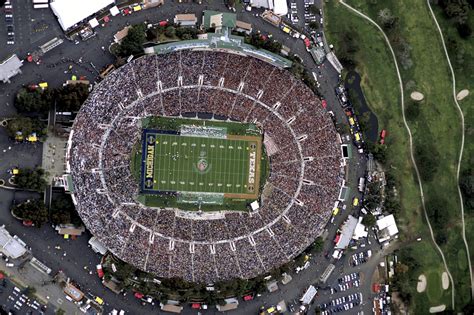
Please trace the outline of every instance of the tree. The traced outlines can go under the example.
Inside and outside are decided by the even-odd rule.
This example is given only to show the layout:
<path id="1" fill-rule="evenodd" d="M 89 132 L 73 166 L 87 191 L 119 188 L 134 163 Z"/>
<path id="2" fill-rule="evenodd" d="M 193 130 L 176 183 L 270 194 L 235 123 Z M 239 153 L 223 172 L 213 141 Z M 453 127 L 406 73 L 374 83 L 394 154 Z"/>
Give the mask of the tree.
<path id="1" fill-rule="evenodd" d="M 46 175 L 45 171 L 41 168 L 37 168 L 33 170 L 26 168 L 24 169 L 20 169 L 18 174 L 13 177 L 13 183 L 19 188 L 33 190 L 40 192 L 44 191 L 46 187 L 47 183 L 45 179 L 45 175 Z"/>
<path id="2" fill-rule="evenodd" d="M 395 17 L 392 13 L 390 9 L 386 8 L 384 8 L 378 12 L 378 20 L 379 22 L 386 31 L 390 31 L 394 29 L 395 29 L 398 18 Z"/>
<path id="3" fill-rule="evenodd" d="M 166 27 L 166 28 L 164 33 L 166 37 L 170 38 L 174 38 L 175 36 L 176 31 L 174 27 L 173 26 L 170 26 Z"/>
<path id="4" fill-rule="evenodd" d="M 69 111 L 74 112 L 78 111 L 84 102 L 87 98 L 89 94 L 89 90 L 88 85 L 84 84 L 74 84 L 72 85 L 68 85 L 59 88 L 55 90 L 56 106 L 57 111 Z"/>
<path id="5" fill-rule="evenodd" d="M 309 27 L 313 30 L 318 30 L 319 28 L 319 23 L 315 21 L 311 21 L 309 24 Z"/>
<path id="6" fill-rule="evenodd" d="M 460 180 L 460 187 L 462 192 L 464 196 L 464 200 L 466 207 L 466 208 L 469 212 L 474 210 L 474 173 L 473 169 L 467 169 L 461 173 Z"/>
<path id="7" fill-rule="evenodd" d="M 14 101 L 14 105 L 19 112 L 25 112 L 46 113 L 50 109 L 52 102 L 52 94 L 50 90 L 45 90 L 43 91 L 39 88 L 32 91 L 22 88 L 17 93 Z"/>
<path id="8" fill-rule="evenodd" d="M 312 242 L 311 248 L 311 252 L 314 253 L 318 253 L 322 252 L 322 251 L 324 247 L 324 241 L 322 237 L 317 237 L 313 243 Z"/>
<path id="9" fill-rule="evenodd" d="M 467 23 L 458 23 L 456 27 L 459 34 L 461 38 L 465 39 L 469 39 L 470 38 L 472 34 L 472 30 L 469 24 Z"/>
<path id="10" fill-rule="evenodd" d="M 128 32 L 127 36 L 123 39 L 118 50 L 119 55 L 125 57 L 132 55 L 139 55 L 143 53 L 143 48 L 142 46 L 146 39 L 146 28 L 144 24 L 138 24 L 131 27 Z"/>
<path id="11" fill-rule="evenodd" d="M 421 179 L 425 181 L 429 181 L 433 180 L 435 174 L 438 168 L 439 164 L 439 154 L 436 148 L 429 139 L 423 143 L 415 146 L 415 156 L 416 160 L 419 170 Z"/>
<path id="12" fill-rule="evenodd" d="M 82 222 L 76 211 L 70 195 L 63 194 L 57 197 L 52 200 L 50 208 L 50 212 L 51 222 L 56 225 L 59 224 L 73 224 L 77 226 L 82 225 Z"/>
<path id="13" fill-rule="evenodd" d="M 318 5 L 314 4 L 313 4 L 309 6 L 309 10 L 312 14 L 317 15 L 319 15 L 320 11 L 319 13 L 320 7 Z"/>
<path id="14" fill-rule="evenodd" d="M 8 125 L 6 127 L 8 135 L 12 138 L 16 138 L 15 137 L 19 131 L 23 136 L 28 136 L 35 132 L 38 137 L 43 136 L 47 134 L 46 124 L 38 119 L 30 118 L 28 117 L 18 116 L 13 118 L 8 121 Z"/>
<path id="15" fill-rule="evenodd" d="M 415 121 L 419 116 L 420 112 L 420 107 L 418 102 L 417 102 L 412 101 L 408 102 L 405 110 L 406 118 L 411 121 Z"/>
<path id="16" fill-rule="evenodd" d="M 48 221 L 48 213 L 45 203 L 40 199 L 35 199 L 33 200 L 29 200 L 15 206 L 11 209 L 13 214 L 18 217 L 24 220 L 31 220 L 35 225 L 39 227 L 44 223 Z"/>
<path id="17" fill-rule="evenodd" d="M 371 227 L 375 226 L 376 222 L 376 220 L 375 216 L 371 213 L 367 213 L 364 217 L 361 223 L 367 227 Z"/>

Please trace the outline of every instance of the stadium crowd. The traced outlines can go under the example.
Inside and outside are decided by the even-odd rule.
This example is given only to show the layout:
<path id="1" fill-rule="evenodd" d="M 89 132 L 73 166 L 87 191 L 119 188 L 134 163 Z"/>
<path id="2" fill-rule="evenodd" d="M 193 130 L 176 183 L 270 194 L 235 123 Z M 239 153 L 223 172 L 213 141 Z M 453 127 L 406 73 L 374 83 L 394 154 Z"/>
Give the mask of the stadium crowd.
<path id="1" fill-rule="evenodd" d="M 335 129 L 330 118 L 310 89 L 288 71 L 250 57 L 219 51 L 195 51 L 189 50 L 160 55 L 149 55 L 136 59 L 110 74 L 96 86 L 79 113 L 73 126 L 72 141 L 68 154 L 75 190 L 74 198 L 78 211 L 87 227 L 116 255 L 142 269 L 163 277 L 180 277 L 190 281 L 209 282 L 237 277 L 250 278 L 283 264 L 297 255 L 319 235 L 329 218 L 340 188 L 340 150 Z M 140 145 L 141 118 L 156 115 L 176 116 L 180 115 L 195 116 L 198 112 L 237 121 L 254 122 L 269 136 L 276 147 L 271 150 L 270 161 L 271 171 L 260 201 L 260 209 L 254 212 L 227 212 L 223 218 L 214 219 L 181 217 L 172 209 L 149 208 L 137 202 L 138 180 L 131 171 L 133 147 Z"/>

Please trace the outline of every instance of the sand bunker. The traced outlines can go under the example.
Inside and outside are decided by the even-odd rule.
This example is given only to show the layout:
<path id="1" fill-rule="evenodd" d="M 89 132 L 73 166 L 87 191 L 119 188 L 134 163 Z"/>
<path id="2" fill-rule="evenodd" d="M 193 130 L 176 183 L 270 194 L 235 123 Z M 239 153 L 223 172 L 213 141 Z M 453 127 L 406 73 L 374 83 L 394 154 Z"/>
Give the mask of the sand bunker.
<path id="1" fill-rule="evenodd" d="M 424 292 L 426 290 L 427 282 L 426 276 L 423 274 L 421 274 L 418 278 L 417 288 L 417 292 L 420 293 Z"/>
<path id="2" fill-rule="evenodd" d="M 462 90 L 458 93 L 456 97 L 458 99 L 456 100 L 461 100 L 468 96 L 469 94 L 469 90 L 465 89 Z"/>
<path id="3" fill-rule="evenodd" d="M 449 288 L 449 283 L 450 285 L 449 278 L 447 272 L 443 272 L 442 275 L 442 288 L 445 290 Z"/>
<path id="4" fill-rule="evenodd" d="M 446 309 L 446 305 L 442 304 L 444 305 L 439 305 L 434 307 L 430 307 L 429 312 L 432 313 L 437 313 L 442 312 Z"/>
<path id="5" fill-rule="evenodd" d="M 415 91 L 410 94 L 411 99 L 415 101 L 422 101 L 424 99 L 424 95 L 422 93 Z"/>

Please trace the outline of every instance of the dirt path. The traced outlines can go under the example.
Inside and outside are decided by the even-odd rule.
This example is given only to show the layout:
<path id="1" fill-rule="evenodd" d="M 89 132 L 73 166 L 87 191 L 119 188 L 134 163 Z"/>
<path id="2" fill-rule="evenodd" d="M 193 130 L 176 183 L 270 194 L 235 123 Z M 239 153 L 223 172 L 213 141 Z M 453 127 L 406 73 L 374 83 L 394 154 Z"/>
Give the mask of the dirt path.
<path id="1" fill-rule="evenodd" d="M 368 21 L 376 27 L 382 34 L 387 44 L 392 55 L 398 78 L 400 91 L 402 115 L 404 124 L 409 136 L 410 157 L 415 170 L 420 191 L 420 195 L 423 211 L 430 233 L 432 241 L 440 255 L 442 259 L 445 269 L 448 274 L 452 287 L 452 306 L 455 310 L 455 290 L 453 284 L 454 282 L 451 274 L 448 268 L 445 256 L 438 244 L 436 242 L 431 224 L 426 210 L 424 193 L 419 171 L 414 156 L 413 139 L 411 130 L 406 120 L 405 113 L 404 88 L 397 59 L 392 46 L 387 36 L 381 27 L 376 22 L 366 15 L 346 3 L 342 0 L 340 0 L 340 3 L 350 10 Z"/>

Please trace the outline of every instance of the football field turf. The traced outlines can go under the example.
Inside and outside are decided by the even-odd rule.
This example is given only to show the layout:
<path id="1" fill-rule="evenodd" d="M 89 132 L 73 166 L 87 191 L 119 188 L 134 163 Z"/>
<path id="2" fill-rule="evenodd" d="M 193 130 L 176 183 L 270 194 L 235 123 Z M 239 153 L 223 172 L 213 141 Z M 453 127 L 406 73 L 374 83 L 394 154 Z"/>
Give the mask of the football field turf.
<path id="1" fill-rule="evenodd" d="M 143 135 L 145 140 L 143 144 L 144 153 L 143 166 L 142 192 L 146 193 L 169 192 L 201 192 L 222 194 L 226 197 L 243 198 L 255 198 L 258 194 L 259 182 L 259 160 L 261 156 L 261 137 L 249 136 L 228 135 L 226 139 L 189 136 L 183 136 L 176 134 L 162 133 L 155 130 L 145 130 Z"/>

